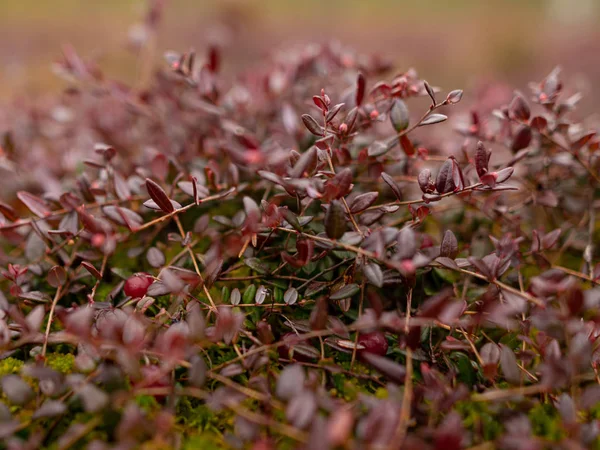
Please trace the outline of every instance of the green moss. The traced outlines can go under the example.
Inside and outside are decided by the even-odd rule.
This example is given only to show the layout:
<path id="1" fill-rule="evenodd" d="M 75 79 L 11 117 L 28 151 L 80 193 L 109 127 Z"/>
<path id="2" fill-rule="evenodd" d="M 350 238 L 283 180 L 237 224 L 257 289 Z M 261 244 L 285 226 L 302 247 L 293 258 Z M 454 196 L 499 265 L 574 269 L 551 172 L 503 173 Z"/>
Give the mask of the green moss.
<path id="1" fill-rule="evenodd" d="M 335 395 L 340 398 L 350 401 L 355 399 L 359 393 L 359 389 L 354 380 L 348 379 L 344 374 L 335 374 L 332 378 L 334 387 Z"/>
<path id="2" fill-rule="evenodd" d="M 387 399 L 389 396 L 389 391 L 385 388 L 381 387 L 376 390 L 375 395 L 378 399 Z"/>
<path id="3" fill-rule="evenodd" d="M 591 418 L 596 420 L 600 419 L 600 404 L 596 405 L 589 410 L 589 414 Z"/>
<path id="4" fill-rule="evenodd" d="M 501 424 L 490 410 L 487 404 L 479 402 L 472 402 L 464 401 L 456 404 L 456 410 L 460 413 L 463 418 L 463 425 L 475 435 L 480 437 L 481 442 L 492 441 L 500 436 L 503 428 Z"/>
<path id="5" fill-rule="evenodd" d="M 217 412 L 213 411 L 205 404 L 201 400 L 185 397 L 180 400 L 177 405 L 176 414 L 179 423 L 189 430 L 192 434 L 198 431 L 211 433 L 219 435 L 226 431 L 231 431 L 233 427 L 234 413 L 228 410 Z"/>
<path id="6" fill-rule="evenodd" d="M 135 397 L 136 404 L 143 410 L 147 412 L 152 412 L 158 410 L 160 406 L 155 397 L 148 395 L 139 395 Z"/>
<path id="7" fill-rule="evenodd" d="M 0 376 L 11 374 L 18 374 L 23 366 L 23 361 L 11 357 L 0 360 Z"/>
<path id="8" fill-rule="evenodd" d="M 74 368 L 75 358 L 73 354 L 52 353 L 47 355 L 46 360 L 47 366 L 61 373 L 66 374 L 71 373 Z"/>
<path id="9" fill-rule="evenodd" d="M 562 427 L 562 422 L 558 412 L 552 405 L 540 403 L 531 409 L 528 414 L 534 434 L 551 441 L 560 441 L 565 435 L 564 431 Z"/>
<path id="10" fill-rule="evenodd" d="M 183 443 L 182 450 L 194 450 L 198 449 L 211 450 L 216 450 L 229 448 L 223 444 L 219 442 L 219 437 L 210 433 L 203 433 L 205 434 L 192 436 Z"/>

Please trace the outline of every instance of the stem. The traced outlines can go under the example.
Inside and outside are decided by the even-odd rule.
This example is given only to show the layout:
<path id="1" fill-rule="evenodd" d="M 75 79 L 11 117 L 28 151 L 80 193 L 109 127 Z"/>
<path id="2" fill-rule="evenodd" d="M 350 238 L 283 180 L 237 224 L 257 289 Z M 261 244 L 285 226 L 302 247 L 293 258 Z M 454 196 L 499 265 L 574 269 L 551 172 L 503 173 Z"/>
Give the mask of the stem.
<path id="1" fill-rule="evenodd" d="M 217 308 L 208 289 L 205 284 L 204 279 L 198 265 L 195 254 L 189 245 L 187 243 L 186 248 L 191 258 L 195 270 L 201 281 L 203 290 L 208 299 L 210 303 L 211 310 L 217 315 Z M 180 221 L 178 216 L 173 216 L 179 231 L 182 238 L 185 239 L 185 232 Z"/>
<path id="2" fill-rule="evenodd" d="M 66 450 L 71 447 L 75 444 L 86 435 L 91 432 L 94 428 L 100 424 L 103 419 L 102 416 L 96 416 L 90 420 L 83 426 L 75 430 L 73 434 L 69 435 L 68 439 L 64 442 L 57 448 L 60 450 Z"/>
<path id="3" fill-rule="evenodd" d="M 426 202 L 422 199 L 417 199 L 405 201 L 394 201 L 379 205 L 374 205 L 367 208 L 362 212 L 381 208 L 382 207 L 400 205 L 410 205 L 422 203 Z M 466 187 L 461 190 L 446 193 L 439 196 L 441 198 L 445 198 L 450 196 L 459 194 L 474 190 L 478 188 L 483 187 L 483 183 L 480 182 Z"/>
<path id="4" fill-rule="evenodd" d="M 102 261 L 100 272 L 101 278 L 97 279 L 92 289 L 89 299 L 92 304 L 94 301 L 95 294 L 104 274 L 106 267 L 108 256 L 109 255 L 105 254 Z"/>
<path id="5" fill-rule="evenodd" d="M 531 385 L 532 386 L 519 387 L 508 389 L 498 389 L 490 390 L 486 392 L 473 394 L 471 397 L 472 400 L 481 402 L 490 401 L 505 401 L 517 396 L 532 395 L 543 393 L 549 391 L 549 387 L 541 384 Z"/>
<path id="6" fill-rule="evenodd" d="M 42 357 L 45 357 L 48 343 L 48 340 L 55 310 L 56 306 L 62 295 L 62 286 L 59 286 L 55 294 L 51 307 L 44 336 L 44 340 L 42 350 Z"/>
<path id="7" fill-rule="evenodd" d="M 403 395 L 400 412 L 398 426 L 395 435 L 395 437 L 390 445 L 390 450 L 392 450 L 401 447 L 406 437 L 408 427 L 411 415 L 411 408 L 413 397 L 413 388 L 412 384 L 413 370 L 413 366 L 412 349 L 407 344 L 406 351 L 406 371 Z M 406 316 L 404 331 L 407 336 L 410 331 L 410 319 L 412 304 L 412 288 L 409 288 L 407 295 Z"/>
<path id="8" fill-rule="evenodd" d="M 364 235 L 359 227 L 349 206 L 344 196 L 341 199 L 344 206 L 352 224 L 355 230 L 364 238 Z M 327 161 L 330 169 L 334 174 L 336 173 L 329 153 L 330 149 L 328 148 L 326 152 Z"/>
<path id="9" fill-rule="evenodd" d="M 363 305 L 364 301 L 365 287 L 365 282 L 364 279 L 361 285 L 361 292 L 358 313 L 358 319 L 360 319 L 362 315 Z M 360 332 L 357 332 L 355 337 L 354 346 L 352 353 L 352 357 L 351 361 L 350 370 L 352 370 L 353 369 L 356 358 L 357 349 L 359 336 L 360 336 Z"/>

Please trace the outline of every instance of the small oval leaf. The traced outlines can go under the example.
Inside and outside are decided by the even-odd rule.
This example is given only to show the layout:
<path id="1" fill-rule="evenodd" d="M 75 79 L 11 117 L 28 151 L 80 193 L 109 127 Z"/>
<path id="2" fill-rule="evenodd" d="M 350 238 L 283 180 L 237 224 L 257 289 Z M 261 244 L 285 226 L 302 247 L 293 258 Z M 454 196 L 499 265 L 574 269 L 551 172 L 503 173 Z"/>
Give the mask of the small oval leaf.
<path id="1" fill-rule="evenodd" d="M 44 218 L 50 215 L 51 211 L 46 202 L 40 198 L 28 192 L 24 191 L 17 192 L 17 196 L 25 205 L 29 210 L 40 218 Z"/>
<path id="2" fill-rule="evenodd" d="M 356 197 L 355 198 L 350 205 L 350 211 L 354 214 L 363 211 L 373 204 L 376 200 L 378 196 L 378 192 L 370 192 L 361 194 Z"/>
<path id="3" fill-rule="evenodd" d="M 330 297 L 331 300 L 339 300 L 351 297 L 360 291 L 360 287 L 357 284 L 353 283 L 352 284 L 348 284 L 344 286 L 340 289 L 333 293 Z"/>
<path id="4" fill-rule="evenodd" d="M 330 203 L 325 216 L 325 230 L 328 237 L 332 239 L 340 239 L 346 231 L 346 221 L 344 208 L 339 201 L 333 199 Z"/>
<path id="5" fill-rule="evenodd" d="M 171 201 L 164 190 L 155 182 L 147 177 L 146 182 L 146 187 L 149 194 L 152 199 L 160 209 L 166 213 L 172 213 L 175 209 Z"/>
<path id="6" fill-rule="evenodd" d="M 449 258 L 453 259 L 457 256 L 458 252 L 458 243 L 455 235 L 451 230 L 447 230 L 444 235 L 440 248 L 440 256 Z"/>
<path id="7" fill-rule="evenodd" d="M 378 287 L 383 287 L 383 273 L 380 266 L 374 263 L 370 263 L 363 266 L 363 273 L 370 283 Z"/>
<path id="8" fill-rule="evenodd" d="M 404 101 L 400 99 L 395 99 L 390 110 L 389 115 L 392 125 L 397 132 L 401 132 L 407 129 L 409 124 L 409 112 L 407 107 Z"/>
<path id="9" fill-rule="evenodd" d="M 425 119 L 421 122 L 419 123 L 419 127 L 424 126 L 440 123 L 445 121 L 449 118 L 445 115 L 441 114 L 431 114 Z"/>
<path id="10" fill-rule="evenodd" d="M 240 303 L 241 299 L 241 294 L 238 288 L 236 288 L 232 290 L 230 297 L 230 301 L 232 305 L 236 306 Z"/>
<path id="11" fill-rule="evenodd" d="M 148 250 L 146 257 L 149 264 L 153 267 L 157 268 L 163 266 L 165 263 L 165 257 L 162 251 L 155 247 L 148 248 Z"/>
<path id="12" fill-rule="evenodd" d="M 297 300 L 299 295 L 297 290 L 295 288 L 291 287 L 284 292 L 284 301 L 287 305 L 291 305 L 295 304 Z"/>
<path id="13" fill-rule="evenodd" d="M 304 124 L 307 129 L 313 134 L 319 136 L 323 136 L 323 129 L 311 115 L 307 114 L 303 114 L 301 117 Z"/>
<path id="14" fill-rule="evenodd" d="M 57 288 L 63 285 L 66 281 L 67 276 L 66 272 L 64 268 L 60 266 L 53 266 L 48 273 L 48 282 L 52 287 Z"/>
<path id="15" fill-rule="evenodd" d="M 262 274 L 268 274 L 270 271 L 268 266 L 264 262 L 257 258 L 253 257 L 249 258 L 244 259 L 244 264 L 245 264 L 253 270 Z"/>

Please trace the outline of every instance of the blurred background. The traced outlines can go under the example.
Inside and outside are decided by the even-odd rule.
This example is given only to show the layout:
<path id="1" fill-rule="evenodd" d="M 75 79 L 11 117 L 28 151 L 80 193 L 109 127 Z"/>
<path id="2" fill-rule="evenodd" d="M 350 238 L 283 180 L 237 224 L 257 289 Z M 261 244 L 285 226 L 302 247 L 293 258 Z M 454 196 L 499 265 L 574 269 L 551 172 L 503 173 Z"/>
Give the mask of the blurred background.
<path id="1" fill-rule="evenodd" d="M 415 66 L 423 77 L 444 88 L 468 88 L 486 81 L 502 81 L 524 89 L 528 80 L 539 80 L 558 64 L 562 66 L 569 81 L 585 92 L 591 91 L 590 81 L 600 78 L 600 0 L 327 0 L 165 0 L 165 7 L 158 29 L 154 58 L 158 61 L 166 50 L 184 51 L 194 48 L 201 54 L 208 42 L 217 42 L 223 46 L 224 69 L 231 71 L 257 64 L 264 55 L 290 44 L 336 40 L 365 52 L 380 54 L 391 59 L 400 71 Z M 62 45 L 71 44 L 81 56 L 94 58 L 108 75 L 130 82 L 135 80 L 140 60 L 131 50 L 132 45 L 147 38 L 147 31 L 143 26 L 148 4 L 147 0 L 1 0 L 0 5 L 0 102 L 19 95 L 36 95 L 57 89 L 64 84 L 51 70 L 52 62 L 59 59 Z"/>

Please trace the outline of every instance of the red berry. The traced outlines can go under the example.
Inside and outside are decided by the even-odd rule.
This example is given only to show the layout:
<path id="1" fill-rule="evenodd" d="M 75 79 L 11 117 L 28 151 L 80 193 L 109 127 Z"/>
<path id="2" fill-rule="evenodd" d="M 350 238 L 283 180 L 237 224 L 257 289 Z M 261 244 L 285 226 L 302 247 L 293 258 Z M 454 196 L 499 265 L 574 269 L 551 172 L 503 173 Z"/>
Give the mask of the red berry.
<path id="1" fill-rule="evenodd" d="M 388 343 L 384 333 L 378 331 L 369 333 L 359 335 L 358 345 L 365 348 L 359 351 L 367 353 L 371 353 L 376 354 L 381 356 L 385 356 L 387 352 L 388 348 Z"/>
<path id="2" fill-rule="evenodd" d="M 153 282 L 152 276 L 146 273 L 136 273 L 126 280 L 124 287 L 124 291 L 126 295 L 135 298 L 139 298 L 143 297 L 146 293 L 149 287 Z"/>

